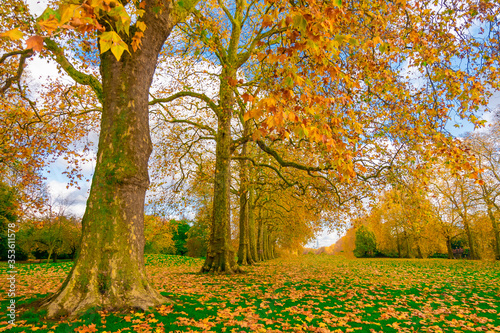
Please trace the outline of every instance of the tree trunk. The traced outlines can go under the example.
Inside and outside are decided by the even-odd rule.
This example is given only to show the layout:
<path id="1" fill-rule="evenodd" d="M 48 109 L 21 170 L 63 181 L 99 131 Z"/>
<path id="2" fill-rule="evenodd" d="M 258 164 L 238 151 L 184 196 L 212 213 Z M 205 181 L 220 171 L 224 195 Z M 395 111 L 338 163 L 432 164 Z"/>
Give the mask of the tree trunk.
<path id="1" fill-rule="evenodd" d="M 239 239 L 238 262 L 239 265 L 250 265 L 254 263 L 251 257 L 250 250 L 249 224 L 248 197 L 249 180 L 248 173 L 248 162 L 245 160 L 240 160 L 240 189 L 239 193 L 240 197 L 239 225 L 240 235 Z M 241 157 L 247 157 L 247 143 L 242 144 Z M 248 127 L 245 122 L 243 134 L 244 136 L 248 135 Z"/>
<path id="2" fill-rule="evenodd" d="M 235 254 L 230 241 L 230 209 L 229 205 L 230 199 L 230 185 L 231 175 L 230 171 L 231 153 L 231 130 L 232 108 L 234 104 L 234 99 L 228 78 L 232 78 L 236 76 L 236 71 L 226 68 L 221 75 L 220 92 L 220 114 L 218 114 L 218 129 L 216 139 L 216 154 L 212 226 L 206 260 L 200 272 L 225 273 L 231 274 L 240 271 L 234 259 Z"/>
<path id="3" fill-rule="evenodd" d="M 149 184 L 148 169 L 148 161 L 152 148 L 149 129 L 148 96 L 159 53 L 173 26 L 170 14 L 171 8 L 164 8 L 164 15 L 158 15 L 153 12 L 149 1 L 143 18 L 147 26 L 142 42 L 142 48 L 129 54 L 125 51 L 119 63 L 110 51 L 101 54 L 100 72 L 102 77 L 103 99 L 101 126 L 95 171 L 86 210 L 82 220 L 82 230 L 81 247 L 72 270 L 59 291 L 49 298 L 41 307 L 47 310 L 48 317 L 68 316 L 73 317 L 91 308 L 97 307 L 107 310 L 146 309 L 168 301 L 149 284 L 144 265 L 144 204 L 145 194 Z"/>
<path id="4" fill-rule="evenodd" d="M 496 260 L 500 260 L 500 237 L 499 228 L 495 217 L 492 209 L 492 205 L 489 201 L 488 204 L 488 215 L 493 228 L 495 243 L 495 254 Z"/>
<path id="5" fill-rule="evenodd" d="M 263 224 L 262 219 L 260 215 L 260 209 L 259 212 L 259 218 L 257 222 L 257 247 L 258 261 L 263 261 L 264 259 L 264 255 L 263 236 Z"/>
<path id="6" fill-rule="evenodd" d="M 263 244 L 264 256 L 264 260 L 269 260 L 271 259 L 270 255 L 269 246 L 269 238 L 268 229 L 266 225 L 263 225 Z"/>
<path id="7" fill-rule="evenodd" d="M 401 249 L 400 239 L 399 232 L 398 228 L 396 227 L 397 246 L 398 256 L 400 258 L 402 258 Z"/>
<path id="8" fill-rule="evenodd" d="M 259 261 L 258 258 L 257 246 L 256 227 L 256 223 L 255 218 L 253 200 L 254 202 L 254 196 L 253 189 L 250 185 L 249 189 L 248 210 L 249 237 L 250 251 L 250 257 L 254 263 L 255 262 Z"/>
<path id="9" fill-rule="evenodd" d="M 421 250 L 420 243 L 420 238 L 416 239 L 417 255 L 417 256 L 419 259 L 423 259 L 423 254 Z"/>
<path id="10" fill-rule="evenodd" d="M 446 237 L 446 243 L 447 247 L 448 259 L 454 259 L 453 248 L 452 250 L 451 241 L 451 237 L 447 236 Z"/>
<path id="11" fill-rule="evenodd" d="M 470 259 L 479 259 L 477 255 L 473 239 L 471 229 L 470 231 L 470 226 L 467 218 L 466 213 L 461 216 L 463 221 L 468 241 L 469 245 L 470 252 L 469 253 Z"/>

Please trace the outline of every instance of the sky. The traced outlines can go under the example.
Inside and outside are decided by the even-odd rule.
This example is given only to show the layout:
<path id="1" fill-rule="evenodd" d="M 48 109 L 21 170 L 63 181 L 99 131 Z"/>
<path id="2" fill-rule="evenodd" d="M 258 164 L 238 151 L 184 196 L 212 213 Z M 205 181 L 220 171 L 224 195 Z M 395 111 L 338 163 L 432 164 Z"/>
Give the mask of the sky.
<path id="1" fill-rule="evenodd" d="M 95 164 L 96 163 L 88 163 L 83 166 L 83 172 L 85 179 L 79 183 L 80 189 L 73 187 L 67 187 L 68 181 L 66 177 L 63 173 L 66 170 L 67 164 L 63 158 L 58 158 L 46 171 L 50 170 L 50 173 L 44 172 L 47 179 L 46 183 L 53 202 L 64 205 L 67 212 L 79 217 L 83 216 L 91 182 L 90 180 Z M 43 82 L 50 78 L 59 76 L 56 64 L 52 60 L 48 61 L 35 56 L 28 61 L 28 69 L 34 81 Z M 335 232 L 325 230 L 313 240 L 306 245 L 306 247 L 315 248 L 332 245 L 342 236 Z M 27 0 L 31 12 L 37 16 L 41 14 L 46 7 L 48 1 L 44 0 Z M 471 124 L 466 124 L 462 127 L 457 129 L 450 124 L 446 127 L 453 135 L 458 136 L 474 130 Z M 500 95 L 496 95 L 491 101 L 490 106 L 497 106 L 500 102 Z M 91 134 L 89 140 L 95 143 L 95 147 L 97 147 L 97 138 L 96 134 Z M 487 113 L 482 116 L 487 120 L 491 119 L 491 113 Z M 72 81 L 68 78 L 62 78 L 70 82 Z"/>

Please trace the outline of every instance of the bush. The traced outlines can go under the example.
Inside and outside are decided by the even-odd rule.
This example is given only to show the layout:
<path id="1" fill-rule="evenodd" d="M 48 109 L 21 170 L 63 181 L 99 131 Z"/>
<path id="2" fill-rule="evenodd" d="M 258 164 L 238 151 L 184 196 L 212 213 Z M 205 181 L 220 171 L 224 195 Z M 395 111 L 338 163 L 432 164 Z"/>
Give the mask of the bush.
<path id="1" fill-rule="evenodd" d="M 429 258 L 435 258 L 444 259 L 448 259 L 448 254 L 439 253 L 435 253 L 431 255 L 430 254 Z"/>
<path id="2" fill-rule="evenodd" d="M 374 233 L 369 230 L 364 226 L 360 226 L 356 231 L 355 238 L 355 244 L 354 255 L 359 258 L 360 257 L 372 257 L 375 255 L 376 247 L 376 241 Z"/>

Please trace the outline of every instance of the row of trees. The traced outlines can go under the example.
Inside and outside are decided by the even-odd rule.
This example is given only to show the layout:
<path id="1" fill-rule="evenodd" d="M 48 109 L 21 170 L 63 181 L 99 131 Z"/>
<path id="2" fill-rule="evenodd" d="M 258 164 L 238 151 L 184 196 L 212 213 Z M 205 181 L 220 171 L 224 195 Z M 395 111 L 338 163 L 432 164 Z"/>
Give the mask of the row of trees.
<path id="1" fill-rule="evenodd" d="M 500 214 L 498 199 L 500 194 L 500 180 L 498 171 L 500 166 L 499 144 L 500 126 L 497 118 L 487 130 L 473 133 L 463 138 L 463 143 L 471 148 L 474 158 L 474 168 L 478 171 L 470 176 L 462 172 L 452 173 L 439 159 L 427 170 L 428 176 L 416 178 L 414 174 L 399 171 L 393 173 L 391 186 L 379 196 L 369 213 L 358 218 L 355 223 L 355 229 L 351 230 L 344 241 L 344 246 L 352 250 L 354 245 L 354 254 L 358 256 L 374 256 L 374 254 L 402 257 L 428 257 L 440 252 L 450 259 L 465 256 L 471 259 L 492 258 L 500 259 L 500 237 L 498 221 Z"/>
<path id="2" fill-rule="evenodd" d="M 35 154 L 38 168 L 51 156 L 63 153 L 82 159 L 80 152 L 66 148 L 64 143 L 83 138 L 92 121 L 101 120 L 96 165 L 86 211 L 82 221 L 82 241 L 78 258 L 63 287 L 43 304 L 49 316 L 76 315 L 90 307 L 119 308 L 147 308 L 167 301 L 149 284 L 144 267 L 144 201 L 149 182 L 148 164 L 154 143 L 159 179 L 173 173 L 179 195 L 210 216 L 209 242 L 203 272 L 238 272 L 231 234 L 238 228 L 240 264 L 274 255 L 274 245 L 292 246 L 309 238 L 320 221 L 339 221 L 339 217 L 361 206 L 362 198 L 388 176 L 388 172 L 418 152 L 427 159 L 446 154 L 456 170 L 469 168 L 462 145 L 443 130 L 446 121 L 456 115 L 479 125 L 476 110 L 487 107 L 490 94 L 498 88 L 498 55 L 496 47 L 498 4 L 492 2 L 437 4 L 433 1 L 410 3 L 403 1 L 241 1 L 156 1 L 76 1 L 56 3 L 35 20 L 22 1 L 12 0 L 13 11 L 2 9 L 2 76 L 2 104 L 9 110 L 4 134 L 9 159 L 1 159 L 12 178 L 38 171 L 18 166 Z M 42 108 L 32 101 L 26 83 L 21 80 L 25 64 L 34 52 L 56 61 L 60 67 L 77 85 L 75 89 L 59 84 Z M 24 143 L 39 149 L 13 151 Z M 22 41 L 23 33 L 28 35 L 26 50 Z M 155 77 L 155 71 L 174 80 Z M 172 186 L 158 183 L 158 191 Z M 238 223 L 230 223 L 233 216 L 238 216 Z M 240 214 L 230 214 L 236 206 Z"/>

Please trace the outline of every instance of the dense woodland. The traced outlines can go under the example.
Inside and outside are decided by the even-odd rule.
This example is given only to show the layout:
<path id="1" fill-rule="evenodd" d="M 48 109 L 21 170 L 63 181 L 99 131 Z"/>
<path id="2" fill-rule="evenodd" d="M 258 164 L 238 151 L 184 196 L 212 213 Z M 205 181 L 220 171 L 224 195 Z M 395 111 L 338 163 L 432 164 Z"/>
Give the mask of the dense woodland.
<path id="1" fill-rule="evenodd" d="M 74 316 L 96 306 L 106 309 L 146 309 L 168 301 L 152 286 L 145 271 L 144 252 L 204 257 L 201 272 L 235 274 L 256 263 L 282 256 L 303 254 L 305 245 L 323 229 L 348 231 L 338 243 L 317 252 L 364 256 L 500 259 L 499 155 L 500 117 L 495 104 L 499 95 L 499 3 L 492 1 L 355 1 L 209 0 L 159 1 L 81 0 L 51 1 L 40 16 L 31 13 L 31 1 L 11 0 L 0 9 L 0 119 L 0 208 L 3 246 L 8 223 L 16 223 L 18 260 L 33 258 L 75 258 L 75 263 L 61 289 L 40 303 L 49 317 Z M 96 163 L 85 213 L 81 219 L 71 215 L 64 203 L 51 198 L 44 183 L 53 162 L 61 157 L 66 161 L 69 186 L 78 186 L 84 181 L 83 164 Z M 36 56 L 57 63 L 60 75 L 41 83 L 30 75 L 30 61 Z M 464 128 L 471 133 L 459 137 Z"/>

